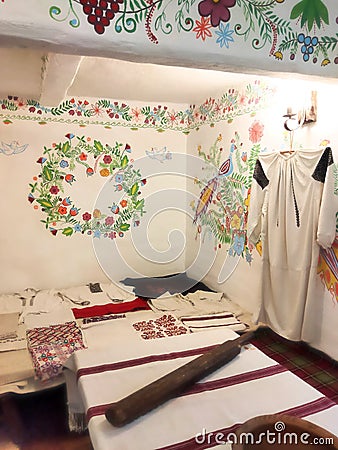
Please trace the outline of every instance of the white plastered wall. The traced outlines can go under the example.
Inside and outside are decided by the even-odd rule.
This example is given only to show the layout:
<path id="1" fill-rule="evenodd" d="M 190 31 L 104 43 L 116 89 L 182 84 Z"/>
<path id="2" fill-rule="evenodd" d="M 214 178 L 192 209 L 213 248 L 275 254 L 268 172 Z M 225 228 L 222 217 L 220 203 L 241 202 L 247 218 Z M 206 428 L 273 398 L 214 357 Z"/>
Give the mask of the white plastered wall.
<path id="1" fill-rule="evenodd" d="M 2 214 L 0 241 L 0 293 L 14 292 L 28 287 L 43 288 L 58 288 L 79 285 L 93 281 L 108 281 L 107 277 L 95 255 L 91 236 L 75 233 L 69 237 L 60 234 L 53 236 L 40 221 L 46 218 L 40 208 L 34 209 L 35 201 L 32 205 L 28 200 L 30 189 L 29 185 L 41 170 L 37 160 L 42 156 L 44 147 L 51 147 L 53 143 L 64 142 L 66 133 L 72 133 L 76 136 L 85 136 L 112 145 L 117 141 L 131 146 L 130 159 L 146 158 L 146 151 L 154 147 L 160 149 L 166 146 L 168 151 L 173 152 L 184 153 L 186 148 L 186 136 L 182 133 L 171 131 L 160 133 L 152 129 L 140 129 L 136 131 L 123 127 L 113 127 L 107 130 L 102 126 L 90 125 L 83 127 L 54 122 L 42 125 L 26 120 L 15 120 L 10 125 L 0 124 L 0 142 L 9 144 L 16 140 L 20 145 L 29 144 L 24 152 L 10 155 L 0 154 L 0 175 L 2 195 L 0 199 L 0 207 Z M 81 209 L 81 214 L 87 210 L 92 211 L 101 188 L 107 180 L 99 176 L 86 177 L 83 173 L 73 186 L 66 186 L 64 195 L 71 195 Z M 149 224 L 149 231 L 152 237 L 152 245 L 160 251 L 165 247 L 163 243 L 173 227 L 185 231 L 185 215 L 174 210 L 169 218 L 166 214 L 161 224 L 155 221 Z M 171 175 L 157 177 L 156 172 L 142 189 L 142 195 L 146 200 L 153 192 L 175 186 L 185 192 L 185 178 Z M 165 267 L 141 261 L 136 263 L 135 269 L 146 275 L 161 275 L 171 272 L 181 272 L 184 268 L 184 254 Z M 127 235 L 119 239 L 120 250 L 128 253 L 129 239 Z M 173 105 L 176 109 L 181 109 L 184 105 Z M 114 258 L 110 264 L 114 265 Z"/>

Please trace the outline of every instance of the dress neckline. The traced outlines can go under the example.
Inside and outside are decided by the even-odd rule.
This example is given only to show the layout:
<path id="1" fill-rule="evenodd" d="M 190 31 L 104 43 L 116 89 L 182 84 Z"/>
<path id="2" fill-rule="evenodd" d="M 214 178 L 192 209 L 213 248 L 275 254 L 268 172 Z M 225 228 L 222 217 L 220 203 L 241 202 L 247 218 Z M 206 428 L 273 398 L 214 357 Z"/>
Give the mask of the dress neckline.
<path id="1" fill-rule="evenodd" d="M 293 158 L 296 154 L 298 152 L 294 151 L 290 151 L 292 152 L 278 152 L 278 154 L 282 159 L 287 160 Z"/>

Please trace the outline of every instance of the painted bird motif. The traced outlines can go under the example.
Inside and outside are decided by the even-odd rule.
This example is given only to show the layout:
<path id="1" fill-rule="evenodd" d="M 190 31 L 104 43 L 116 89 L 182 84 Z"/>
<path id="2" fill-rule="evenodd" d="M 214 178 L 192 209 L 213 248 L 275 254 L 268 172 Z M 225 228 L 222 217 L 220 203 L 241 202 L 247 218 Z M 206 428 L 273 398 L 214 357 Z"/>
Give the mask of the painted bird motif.
<path id="1" fill-rule="evenodd" d="M 28 146 L 28 144 L 25 144 L 21 146 L 19 145 L 18 141 L 13 141 L 9 144 L 7 144 L 1 141 L 0 152 L 8 156 L 15 154 L 18 154 L 24 152 Z"/>
<path id="2" fill-rule="evenodd" d="M 147 156 L 151 158 L 159 161 L 162 163 L 166 160 L 172 159 L 172 153 L 167 150 L 166 146 L 161 149 L 156 148 L 152 147 L 151 150 L 146 150 L 146 152 Z"/>
<path id="3" fill-rule="evenodd" d="M 235 145 L 233 142 L 230 147 L 229 157 L 224 161 L 219 169 L 218 174 L 208 182 L 201 192 L 198 203 L 196 209 L 194 218 L 193 223 L 195 223 L 200 215 L 205 213 L 208 207 L 212 200 L 214 193 L 217 189 L 218 185 L 220 179 L 228 177 L 233 173 L 233 166 L 232 155 L 235 149 Z"/>

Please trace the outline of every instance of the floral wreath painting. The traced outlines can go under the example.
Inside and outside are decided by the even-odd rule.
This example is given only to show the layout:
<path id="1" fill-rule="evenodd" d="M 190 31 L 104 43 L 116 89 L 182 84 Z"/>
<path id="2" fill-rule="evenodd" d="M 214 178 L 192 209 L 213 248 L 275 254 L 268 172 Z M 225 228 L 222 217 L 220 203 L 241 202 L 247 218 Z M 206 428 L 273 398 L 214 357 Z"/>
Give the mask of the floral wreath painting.
<path id="1" fill-rule="evenodd" d="M 221 133 L 207 152 L 203 152 L 199 145 L 197 154 L 204 159 L 207 164 L 205 168 L 206 177 L 202 180 L 195 179 L 195 183 L 201 188 L 199 201 L 190 203 L 194 213 L 194 222 L 197 228 L 197 233 L 201 233 L 204 240 L 206 236 L 213 238 L 215 244 L 214 249 L 221 248 L 223 244 L 229 244 L 228 256 L 244 256 L 247 262 L 251 263 L 254 246 L 247 240 L 247 227 L 248 209 L 250 198 L 250 189 L 256 160 L 261 151 L 261 146 L 260 142 L 263 135 L 264 127 L 260 121 L 255 120 L 249 129 L 249 136 L 252 146 L 249 155 L 239 135 L 236 131 L 230 142 L 229 151 L 227 156 L 223 163 L 220 162 L 225 149 L 221 146 L 223 138 Z M 261 253 L 261 247 L 259 242 L 256 246 L 258 252 Z"/>
<path id="2" fill-rule="evenodd" d="M 203 42 L 211 38 L 220 48 L 227 49 L 238 39 L 249 40 L 254 51 L 267 47 L 269 56 L 273 56 L 280 62 L 287 53 L 291 62 L 299 58 L 305 63 L 311 61 L 315 63 L 320 62 L 323 67 L 333 62 L 338 65 L 338 56 L 334 55 L 338 40 L 338 33 L 332 35 L 325 35 L 325 26 L 330 25 L 330 17 L 327 5 L 328 0 L 301 0 L 296 2 L 292 8 L 287 9 L 287 3 L 283 0 L 179 0 L 176 7 L 172 0 L 67 0 L 68 6 L 63 9 L 57 5 L 49 7 L 49 14 L 52 19 L 61 22 L 67 21 L 72 28 L 77 29 L 81 24 L 81 18 L 85 19 L 96 34 L 101 35 L 109 28 L 116 33 L 135 33 L 139 25 L 143 24 L 147 36 L 152 43 L 159 44 L 159 34 L 170 35 L 175 29 L 179 33 L 184 32 L 195 33 L 195 37 Z M 335 22 L 338 23 L 338 17 L 334 17 Z"/>
<path id="3" fill-rule="evenodd" d="M 75 137 L 73 133 L 68 133 L 64 142 L 54 143 L 51 148 L 44 147 L 43 155 L 37 160 L 41 170 L 30 185 L 28 200 L 37 210 L 41 209 L 45 216 L 41 221 L 54 237 L 59 233 L 65 236 L 72 236 L 75 232 L 90 235 L 96 238 L 106 238 L 113 239 L 124 236 L 131 226 L 138 226 L 141 218 L 144 213 L 144 200 L 141 196 L 140 188 L 146 183 L 139 171 L 134 169 L 128 154 L 132 153 L 129 144 L 116 143 L 113 147 L 107 144 L 103 145 L 100 141 L 86 137 Z M 83 169 L 87 177 L 98 175 L 113 182 L 115 190 L 121 194 L 122 201 L 108 205 L 110 214 L 103 214 L 97 208 L 92 211 L 82 211 L 80 207 L 73 202 L 68 192 L 76 183 L 75 170 Z"/>

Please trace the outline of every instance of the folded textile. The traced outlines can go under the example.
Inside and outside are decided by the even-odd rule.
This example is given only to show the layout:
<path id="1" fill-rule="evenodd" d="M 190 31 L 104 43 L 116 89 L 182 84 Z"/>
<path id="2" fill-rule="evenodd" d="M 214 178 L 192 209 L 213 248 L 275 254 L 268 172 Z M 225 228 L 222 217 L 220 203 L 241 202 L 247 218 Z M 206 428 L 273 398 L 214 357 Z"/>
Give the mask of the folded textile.
<path id="1" fill-rule="evenodd" d="M 5 339 L 11 338 L 15 338 L 17 337 L 18 325 L 19 313 L 17 312 L 13 312 L 11 313 L 4 313 L 0 314 L 0 340 Z"/>
<path id="2" fill-rule="evenodd" d="M 30 329 L 40 327 L 44 327 L 52 325 L 60 324 L 73 321 L 74 317 L 71 309 L 69 305 L 61 304 L 57 302 L 55 308 L 50 312 L 32 312 L 28 313 L 25 317 L 25 324 L 27 329 Z"/>
<path id="3" fill-rule="evenodd" d="M 69 341 L 62 344 L 45 344 L 32 347 L 29 349 L 31 354 L 36 375 L 41 381 L 45 381 L 55 377 L 61 374 L 63 369 L 64 364 L 73 352 L 85 348 L 82 342 Z"/>
<path id="4" fill-rule="evenodd" d="M 75 321 L 71 321 L 64 324 L 52 325 L 48 327 L 39 327 L 26 331 L 28 347 L 31 354 L 36 376 L 43 381 L 50 379 L 59 375 L 62 371 L 62 366 L 74 351 L 86 348 L 83 340 L 82 333 Z"/>
<path id="5" fill-rule="evenodd" d="M 35 294 L 29 295 L 32 290 L 26 290 L 20 294 L 20 298 L 23 303 L 22 312 L 20 318 L 21 323 L 27 323 L 31 320 L 26 318 L 32 315 L 39 315 L 51 313 L 62 305 L 62 300 L 58 296 L 58 291 L 54 289 L 48 290 L 42 290 L 38 291 L 34 290 Z"/>
<path id="6" fill-rule="evenodd" d="M 140 337 L 143 339 L 154 339 L 180 335 L 189 333 L 188 328 L 183 325 L 172 315 L 168 314 L 154 319 L 138 321 L 133 323 L 133 327 L 136 331 L 140 333 Z"/>
<path id="7" fill-rule="evenodd" d="M 183 324 L 184 325 L 189 328 L 190 331 L 199 331 L 204 330 L 210 328 L 222 327 L 226 327 L 235 331 L 244 331 L 247 327 L 244 323 L 240 322 L 232 313 L 228 312 L 229 313 L 214 314 L 204 315 L 186 316 L 182 316 L 180 319 Z"/>
<path id="8" fill-rule="evenodd" d="M 60 288 L 59 292 L 66 302 L 73 306 L 76 305 L 76 308 L 87 307 L 89 302 L 92 306 L 106 304 L 108 300 L 128 301 L 136 298 L 135 294 L 132 294 L 112 283 L 96 283 L 98 282 L 85 285 L 61 289 Z"/>
<path id="9" fill-rule="evenodd" d="M 165 297 L 157 299 L 152 299 L 148 301 L 153 311 L 158 312 L 169 312 L 169 311 L 177 317 L 193 315 L 210 314 L 216 314 L 230 311 L 236 315 L 243 311 L 238 306 L 233 304 L 220 292 L 197 291 L 183 296 L 181 294 L 169 297 Z"/>
<path id="10" fill-rule="evenodd" d="M 22 303 L 18 297 L 14 294 L 2 294 L 4 295 L 0 295 L 0 313 L 2 314 L 4 313 L 19 312 L 19 314 L 22 310 Z"/>
<path id="11" fill-rule="evenodd" d="M 0 341 L 0 353 L 3 352 L 15 351 L 17 350 L 26 349 L 27 347 L 26 332 L 26 328 L 24 324 L 19 324 L 18 327 L 17 336 L 13 338 L 9 338 L 1 340 Z"/>
<path id="12" fill-rule="evenodd" d="M 82 329 L 90 327 L 90 326 L 95 325 L 99 323 L 104 323 L 107 321 L 109 321 L 117 319 L 126 318 L 126 316 L 123 312 L 123 314 L 110 314 L 101 316 L 97 316 L 81 319 L 81 321 L 80 325 Z"/>
<path id="13" fill-rule="evenodd" d="M 0 385 L 11 383 L 29 378 L 34 376 L 34 370 L 31 357 L 27 349 L 22 350 L 3 352 L 0 353 Z"/>
<path id="14" fill-rule="evenodd" d="M 83 308 L 73 308 L 72 310 L 75 318 L 77 319 L 103 315 L 107 314 L 111 314 L 124 313 L 139 310 L 149 310 L 151 309 L 146 300 L 140 298 L 136 298 L 135 300 L 118 303 L 111 303 L 103 305 L 99 305 Z"/>
<path id="15" fill-rule="evenodd" d="M 188 277 L 186 273 L 175 273 L 157 277 L 127 278 L 121 281 L 124 285 L 133 287 L 133 292 L 138 296 L 146 298 L 157 298 L 167 292 L 168 292 L 172 295 L 177 294 L 181 294 L 185 295 L 189 292 L 193 292 L 198 289 L 209 290 L 207 286 L 200 282 Z"/>

